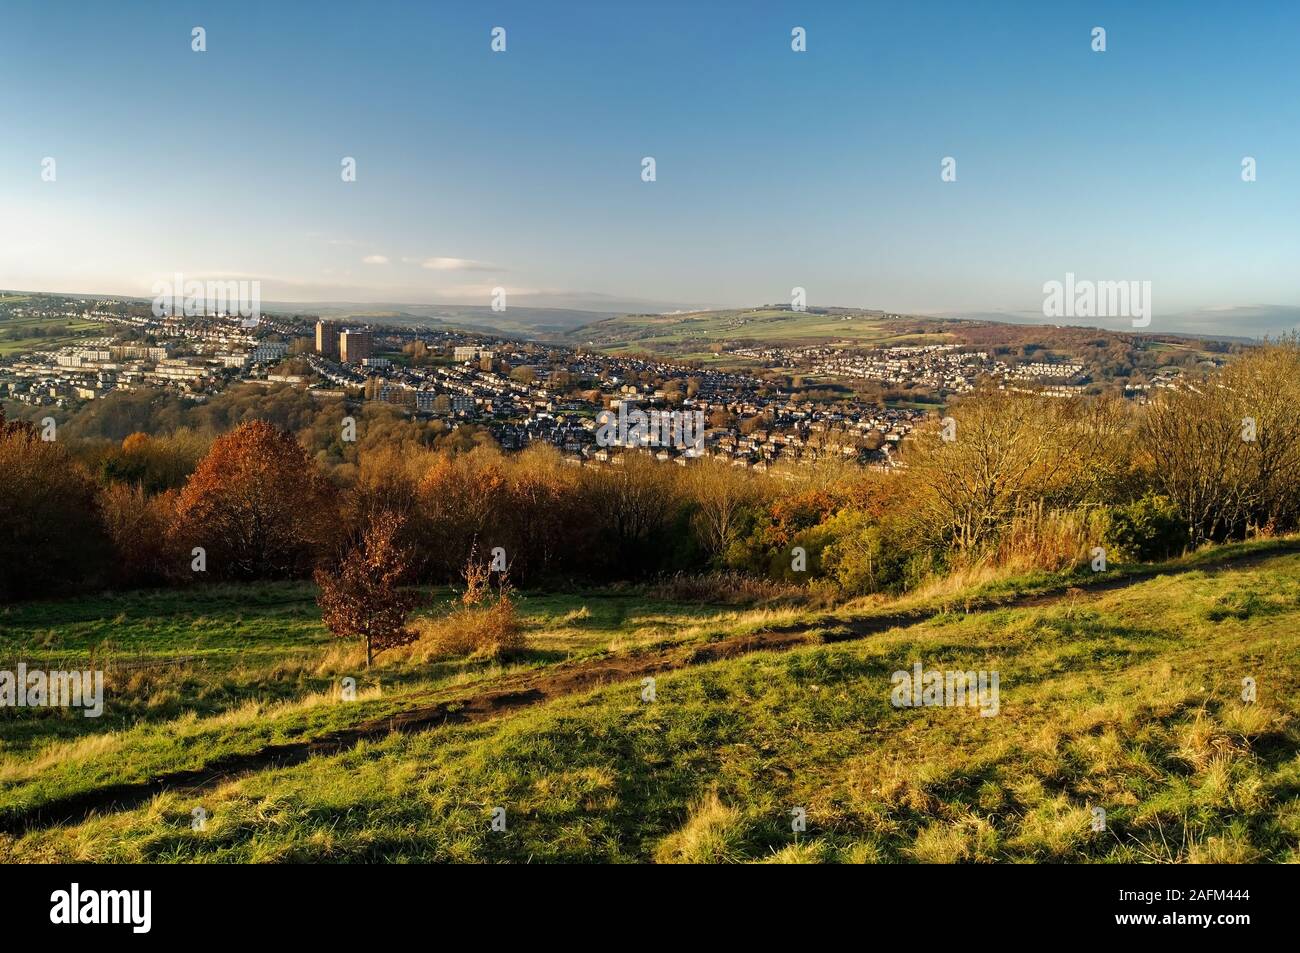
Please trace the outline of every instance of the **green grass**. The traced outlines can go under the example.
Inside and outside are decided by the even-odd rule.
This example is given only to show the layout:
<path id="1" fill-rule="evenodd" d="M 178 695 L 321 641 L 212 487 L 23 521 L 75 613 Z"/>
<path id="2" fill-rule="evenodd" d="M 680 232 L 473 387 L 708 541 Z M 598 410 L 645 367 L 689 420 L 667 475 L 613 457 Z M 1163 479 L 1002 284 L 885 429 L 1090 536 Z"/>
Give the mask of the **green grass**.
<path id="1" fill-rule="evenodd" d="M 569 334 L 578 343 L 591 342 L 608 352 L 654 350 L 669 346 L 681 351 L 681 345 L 747 341 L 762 345 L 804 345 L 822 342 L 842 341 L 857 344 L 876 344 L 887 345 L 951 341 L 951 335 L 938 331 L 931 333 L 900 333 L 897 322 L 880 314 L 795 312 L 781 309 L 746 309 L 657 315 L 624 315 L 577 328 Z M 687 348 L 685 353 L 704 359 L 707 349 Z"/>
<path id="2" fill-rule="evenodd" d="M 9 709 L 0 711 L 0 811 L 37 804 L 111 784 L 146 780 L 156 773 L 197 768 L 228 755 L 252 752 L 267 744 L 307 738 L 459 692 L 506 675 L 594 655 L 634 651 L 690 638 L 701 639 L 736 626 L 741 610 L 655 602 L 638 592 L 524 595 L 518 603 L 528 651 L 506 664 L 464 657 L 419 664 L 379 657 L 377 666 L 366 672 L 359 644 L 336 642 L 322 626 L 312 585 L 284 583 L 109 595 L 63 602 L 29 603 L 0 609 L 0 668 L 11 670 L 20 662 L 43 669 L 106 669 L 105 713 L 96 719 L 72 709 Z M 417 616 L 445 613 L 451 593 L 437 589 Z M 359 700 L 353 704 L 336 704 L 343 677 L 356 678 Z M 177 662 L 141 668 L 139 662 Z"/>
<path id="3" fill-rule="evenodd" d="M 1144 570 L 1128 588 L 1065 596 L 1032 607 L 980 609 L 980 600 L 1024 589 L 1051 589 L 1051 579 L 989 582 L 976 593 L 917 597 L 907 604 L 937 607 L 932 621 L 853 642 L 763 653 L 661 675 L 649 704 L 638 682 L 616 684 L 490 721 L 392 737 L 288 768 L 262 771 L 209 788 L 164 793 L 144 806 L 0 841 L 0 853 L 19 860 L 164 861 L 976 861 L 1300 861 L 1300 556 L 1257 544 L 1195 555 L 1175 574 Z M 189 714 L 17 754 L 0 764 L 0 805 L 29 804 L 127 777 L 148 777 L 274 737 L 298 738 L 371 711 L 490 686 L 501 670 L 431 674 L 408 698 L 386 693 L 346 706 L 329 698 L 204 718 Z M 535 637 L 563 657 L 644 647 L 667 637 L 698 639 L 764 625 L 764 613 L 664 609 L 634 594 L 538 597 L 526 608 Z M 918 661 L 928 668 L 999 671 L 1000 714 L 982 719 L 974 709 L 892 707 L 889 675 Z M 205 832 L 190 830 L 190 811 L 200 805 L 212 817 Z M 1106 809 L 1107 831 L 1090 830 L 1091 808 Z M 1245 677 L 1256 679 L 1258 701 L 1240 700 Z M 806 810 L 807 831 L 791 830 L 793 809 Z M 506 831 L 491 830 L 496 807 L 506 809 Z M 849 618 L 849 608 L 820 618 Z"/>
<path id="4" fill-rule="evenodd" d="M 105 325 L 101 322 L 84 320 L 29 317 L 17 318 L 0 316 L 0 356 L 7 356 L 33 350 L 50 350 L 75 343 L 89 337 L 102 337 L 105 333 Z M 0 305 L 20 302 L 25 296 L 0 297 Z M 13 331 L 21 332 L 17 339 L 11 339 L 9 335 Z M 53 333 L 57 327 L 60 333 Z"/>

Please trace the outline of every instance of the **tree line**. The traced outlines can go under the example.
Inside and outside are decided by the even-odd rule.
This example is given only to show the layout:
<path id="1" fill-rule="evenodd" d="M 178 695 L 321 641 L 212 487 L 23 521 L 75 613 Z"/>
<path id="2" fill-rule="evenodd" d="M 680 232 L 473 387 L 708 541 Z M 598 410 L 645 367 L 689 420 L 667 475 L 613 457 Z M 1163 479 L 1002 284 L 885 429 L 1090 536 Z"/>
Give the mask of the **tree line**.
<path id="1" fill-rule="evenodd" d="M 578 468 L 544 445 L 509 455 L 473 438 L 438 444 L 419 424 L 382 411 L 359 416 L 357 440 L 338 451 L 319 449 L 322 440 L 337 441 L 338 409 L 301 406 L 290 396 L 268 402 L 263 420 L 250 405 L 220 434 L 183 427 L 154 437 L 140 431 L 112 441 L 64 434 L 47 441 L 38 425 L 0 419 L 0 599 L 48 597 L 88 587 L 130 587 L 310 577 L 315 569 L 341 565 L 374 525 L 392 526 L 393 545 L 405 554 L 401 584 L 455 582 L 471 557 L 502 553 L 515 584 L 526 586 L 652 581 L 675 575 L 718 571 L 849 593 L 900 591 L 941 573 L 979 566 L 1056 569 L 1078 564 L 1100 546 L 1113 561 L 1159 559 L 1205 543 L 1300 530 L 1300 347 L 1288 340 L 1252 349 L 1217 372 L 1187 376 L 1141 405 L 1114 398 L 1058 398 L 988 389 L 963 398 L 905 442 L 902 471 L 881 472 L 835 463 L 758 474 L 709 458 L 681 468 L 633 452 L 616 465 Z"/>

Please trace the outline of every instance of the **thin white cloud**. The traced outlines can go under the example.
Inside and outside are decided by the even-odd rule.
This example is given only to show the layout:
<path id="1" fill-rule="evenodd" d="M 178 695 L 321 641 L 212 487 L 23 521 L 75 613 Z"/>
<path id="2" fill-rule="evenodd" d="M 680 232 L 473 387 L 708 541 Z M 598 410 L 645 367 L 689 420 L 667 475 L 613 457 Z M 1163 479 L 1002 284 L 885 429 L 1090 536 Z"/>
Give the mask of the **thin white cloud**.
<path id="1" fill-rule="evenodd" d="M 365 264 L 372 265 L 385 265 L 389 263 L 389 260 L 387 256 L 378 254 L 373 254 L 364 257 L 361 261 Z"/>
<path id="2" fill-rule="evenodd" d="M 424 269 L 438 271 L 481 271 L 488 272 L 504 270 L 496 266 L 486 262 L 453 257 L 429 257 L 422 259 L 414 259 L 404 258 L 403 261 L 409 263 L 419 263 L 420 267 Z"/>

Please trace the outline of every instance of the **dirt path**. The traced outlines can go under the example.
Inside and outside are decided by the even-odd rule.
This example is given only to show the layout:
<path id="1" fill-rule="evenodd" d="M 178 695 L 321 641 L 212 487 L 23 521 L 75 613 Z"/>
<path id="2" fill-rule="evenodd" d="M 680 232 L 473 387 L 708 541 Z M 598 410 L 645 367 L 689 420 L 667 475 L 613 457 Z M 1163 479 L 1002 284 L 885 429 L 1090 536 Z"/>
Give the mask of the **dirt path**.
<path id="1" fill-rule="evenodd" d="M 198 769 L 167 773 L 146 782 L 109 785 L 27 809 L 0 814 L 0 832 L 16 834 L 36 828 L 76 822 L 96 813 L 123 810 L 137 806 L 166 791 L 197 791 L 258 771 L 295 765 L 313 757 L 337 754 L 350 749 L 362 741 L 382 739 L 392 733 L 422 732 L 447 724 L 476 722 L 612 683 L 626 681 L 757 652 L 785 649 L 814 642 L 805 632 L 766 632 L 700 645 L 689 645 L 659 652 L 567 664 L 503 678 L 492 690 L 468 697 L 408 709 L 299 742 L 271 745 L 255 751 L 221 757 Z"/>
<path id="2" fill-rule="evenodd" d="M 764 651 L 782 651 L 804 645 L 855 640 L 895 628 L 916 626 L 935 618 L 942 610 L 920 608 L 817 625 L 794 625 L 702 644 L 689 644 L 646 653 L 566 663 L 503 678 L 493 689 L 468 697 L 408 708 L 398 713 L 321 735 L 307 741 L 267 746 L 254 752 L 225 756 L 198 769 L 169 773 L 147 781 L 107 786 L 33 807 L 0 813 L 0 832 L 15 834 L 37 828 L 77 822 L 97 813 L 133 808 L 166 791 L 198 791 L 250 773 L 299 764 L 313 757 L 334 755 L 349 750 L 362 741 L 382 739 L 392 733 L 416 733 L 449 724 L 478 722 L 617 682 L 624 682 Z M 1076 586 L 1062 586 L 1035 594 L 952 602 L 972 612 L 1049 605 L 1076 594 L 1096 593 L 1129 587 L 1154 578 L 1154 574 L 1099 579 Z M 1243 567 L 1300 550 L 1300 543 L 1261 553 L 1254 553 L 1208 566 L 1174 567 L 1163 575 L 1200 571 L 1214 573 Z M 811 634 L 827 626 L 835 630 L 823 637 Z"/>

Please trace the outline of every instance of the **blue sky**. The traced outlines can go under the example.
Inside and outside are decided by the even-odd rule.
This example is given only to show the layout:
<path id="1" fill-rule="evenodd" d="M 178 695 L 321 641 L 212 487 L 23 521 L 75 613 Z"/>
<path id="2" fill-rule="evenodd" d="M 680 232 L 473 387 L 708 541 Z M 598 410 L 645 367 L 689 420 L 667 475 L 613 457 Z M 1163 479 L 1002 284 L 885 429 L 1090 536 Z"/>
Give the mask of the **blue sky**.
<path id="1" fill-rule="evenodd" d="M 491 287 L 507 287 L 512 303 L 599 308 L 739 305 L 788 300 L 792 286 L 806 287 L 809 303 L 940 313 L 1039 312 L 1043 282 L 1064 277 L 1151 280 L 1157 319 L 1223 323 L 1222 334 L 1293 324 L 1300 301 L 1300 73 L 1300 5 L 1292 3 L 624 3 L 85 3 L 5 1 L 0 28 L 0 287 L 148 295 L 159 276 L 260 278 L 264 299 L 487 303 Z M 807 29 L 808 52 L 790 51 L 791 27 Z M 357 182 L 340 181 L 341 157 L 357 158 Z M 507 52 L 490 52 L 492 27 L 507 28 Z M 1258 181 L 1241 182 L 1242 156 L 1257 158 Z M 191 27 L 206 28 L 208 52 L 191 52 Z M 641 182 L 641 157 L 656 157 L 657 182 Z M 940 181 L 942 157 L 957 159 L 957 181 Z M 1107 29 L 1107 52 L 1091 51 L 1092 27 Z M 56 159 L 57 181 L 41 181 L 41 160 Z"/>

